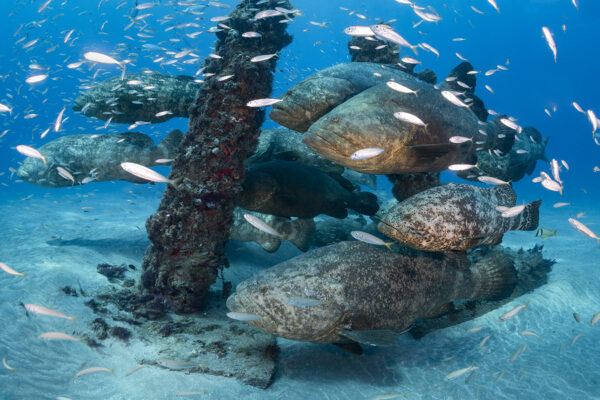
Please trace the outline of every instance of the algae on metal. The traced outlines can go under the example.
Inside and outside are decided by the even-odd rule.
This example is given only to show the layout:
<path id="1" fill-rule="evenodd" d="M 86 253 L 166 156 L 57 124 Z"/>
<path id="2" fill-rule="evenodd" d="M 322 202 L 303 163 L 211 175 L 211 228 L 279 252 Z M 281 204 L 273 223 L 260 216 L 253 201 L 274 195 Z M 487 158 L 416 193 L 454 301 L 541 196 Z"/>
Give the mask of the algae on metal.
<path id="1" fill-rule="evenodd" d="M 290 2 L 274 1 L 242 0 L 230 15 L 227 25 L 233 29 L 219 31 L 214 53 L 222 58 L 206 58 L 204 72 L 216 74 L 206 80 L 200 89 L 195 103 L 190 109 L 189 129 L 179 148 L 179 153 L 173 163 L 170 178 L 179 184 L 167 187 L 157 212 L 148 219 L 146 226 L 151 244 L 144 257 L 142 283 L 144 291 L 165 297 L 174 312 L 192 312 L 203 307 L 209 286 L 214 283 L 220 270 L 228 265 L 224 250 L 231 226 L 235 199 L 240 192 L 244 176 L 244 160 L 255 151 L 260 127 L 266 117 L 264 111 L 245 106 L 251 100 L 270 97 L 276 58 L 258 63 L 249 62 L 256 55 L 277 53 L 292 41 L 292 37 L 286 33 L 286 24 L 279 22 L 288 16 L 282 16 L 253 20 L 253 9 L 260 11 L 280 7 L 292 10 Z M 261 38 L 243 38 L 240 33 L 254 31 L 261 33 Z M 226 75 L 233 75 L 230 79 L 219 80 Z"/>

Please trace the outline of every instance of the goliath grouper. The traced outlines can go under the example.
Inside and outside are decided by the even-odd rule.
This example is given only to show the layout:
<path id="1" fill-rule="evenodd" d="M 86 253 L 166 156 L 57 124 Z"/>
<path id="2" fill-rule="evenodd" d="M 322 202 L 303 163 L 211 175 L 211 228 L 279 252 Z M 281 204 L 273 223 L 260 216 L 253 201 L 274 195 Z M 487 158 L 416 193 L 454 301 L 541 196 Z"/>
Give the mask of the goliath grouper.
<path id="1" fill-rule="evenodd" d="M 73 110 L 79 112 L 84 115 L 94 117 L 104 121 L 110 120 L 115 123 L 133 124 L 139 122 L 157 123 L 166 121 L 174 117 L 189 118 L 188 109 L 193 103 L 201 84 L 192 77 L 180 75 L 174 76 L 152 72 L 150 73 L 134 73 L 126 74 L 123 80 L 118 76 L 106 80 L 93 86 L 76 98 Z"/>
<path id="2" fill-rule="evenodd" d="M 144 134 L 136 132 L 128 132 L 120 134 L 88 135 L 83 134 L 65 136 L 52 141 L 42 146 L 38 149 L 46 159 L 46 165 L 42 160 L 34 158 L 27 158 L 16 172 L 23 181 L 42 186 L 51 187 L 60 187 L 76 185 L 93 181 L 101 181 L 120 180 L 138 183 L 147 183 L 148 181 L 137 177 L 127 172 L 120 166 L 120 162 L 131 162 L 147 166 L 162 165 L 170 165 L 169 160 L 175 157 L 177 148 L 183 136 L 181 131 L 175 130 L 156 146 L 151 138 Z M 74 182 L 60 174 L 57 167 L 63 168 L 73 176 Z M 166 162 L 155 162 L 162 159 Z"/>
<path id="3" fill-rule="evenodd" d="M 498 117 L 488 122 L 483 122 L 455 95 L 446 86 L 446 82 L 440 85 L 440 90 L 422 81 L 399 80 L 395 81 L 418 93 L 403 93 L 393 89 L 384 83 L 370 88 L 347 100 L 322 117 L 311 126 L 304 138 L 304 142 L 318 154 L 327 159 L 356 171 L 373 174 L 406 174 L 424 172 L 443 171 L 453 164 L 476 164 L 476 151 L 496 150 L 503 154 L 511 150 L 516 131 L 500 121 L 506 116 Z M 366 148 L 380 148 L 384 150 L 380 155 L 365 159 L 350 158 L 353 153 Z M 405 119 L 396 117 L 396 113 L 404 113 Z M 458 137 L 462 142 L 453 142 Z M 449 100 L 448 96 L 452 97 L 454 103 Z"/>
<path id="4" fill-rule="evenodd" d="M 367 62 L 354 62 L 335 65 L 318 72 L 295 85 L 282 95 L 282 101 L 273 105 L 273 109 L 270 114 L 270 118 L 281 125 L 299 132 L 306 132 L 310 126 L 334 108 L 354 96 L 369 88 L 392 80 L 402 84 L 411 89 L 416 90 L 423 85 L 432 85 L 400 69 L 395 65 L 371 63 Z M 469 97 L 472 101 L 470 108 L 482 122 L 486 120 L 488 113 L 483 103 L 474 93 L 476 82 L 475 75 L 467 73 L 473 70 L 472 64 L 464 61 L 452 70 L 444 82 L 440 84 L 440 88 L 465 93 L 457 96 L 465 99 Z"/>
<path id="5" fill-rule="evenodd" d="M 384 248 L 360 242 L 341 242 L 308 252 L 260 272 L 237 286 L 236 292 L 227 299 L 227 307 L 234 313 L 232 317 L 244 320 L 249 324 L 274 335 L 293 340 L 320 343 L 333 343 L 356 342 L 373 345 L 394 345 L 397 335 L 405 331 L 419 318 L 435 316 L 452 301 L 460 299 L 488 299 L 504 297 L 510 293 L 516 282 L 515 270 L 510 260 L 501 256 L 485 257 L 468 270 L 460 271 L 448 265 L 441 259 L 424 255 L 410 257 L 392 252 Z"/>
<path id="6" fill-rule="evenodd" d="M 538 228 L 540 199 L 528 204 L 518 215 L 504 218 L 498 207 L 512 208 L 516 204 L 516 195 L 510 184 L 500 185 L 487 189 L 464 184 L 455 184 L 451 183 L 426 190 L 398 203 L 382 214 L 378 229 L 382 233 L 415 249 L 430 251 L 461 252 L 481 244 L 499 245 L 505 232 L 512 230 L 534 230 Z"/>
<path id="7" fill-rule="evenodd" d="M 299 163 L 288 161 L 272 161 L 253 166 L 247 169 L 246 178 L 242 186 L 243 190 L 238 199 L 238 205 L 248 210 L 284 217 L 312 218 L 320 214 L 325 214 L 337 218 L 345 218 L 348 214 L 347 207 L 365 215 L 374 215 L 378 209 L 377 197 L 373 194 L 368 192 L 354 192 L 352 183 L 338 175 L 329 175 L 316 168 Z"/>

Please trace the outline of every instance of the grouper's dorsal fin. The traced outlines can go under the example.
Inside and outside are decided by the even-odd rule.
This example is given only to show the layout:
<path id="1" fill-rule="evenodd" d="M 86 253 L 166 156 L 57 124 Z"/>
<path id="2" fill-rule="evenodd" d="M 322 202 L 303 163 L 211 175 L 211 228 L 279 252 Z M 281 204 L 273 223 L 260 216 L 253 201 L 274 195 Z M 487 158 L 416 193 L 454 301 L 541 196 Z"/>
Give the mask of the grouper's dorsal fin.
<path id="1" fill-rule="evenodd" d="M 476 79 L 475 74 L 470 74 L 469 72 L 473 71 L 473 66 L 468 62 L 463 62 L 450 71 L 447 78 L 440 85 L 443 91 L 447 89 L 458 92 L 465 93 L 466 97 L 471 97 L 475 91 L 476 83 Z M 468 87 L 461 86 L 458 82 L 460 82 Z"/>
<path id="2" fill-rule="evenodd" d="M 394 331 L 388 330 L 371 330 L 357 331 L 342 329 L 338 331 L 338 335 L 362 344 L 374 346 L 392 346 L 397 344 L 397 335 Z"/>

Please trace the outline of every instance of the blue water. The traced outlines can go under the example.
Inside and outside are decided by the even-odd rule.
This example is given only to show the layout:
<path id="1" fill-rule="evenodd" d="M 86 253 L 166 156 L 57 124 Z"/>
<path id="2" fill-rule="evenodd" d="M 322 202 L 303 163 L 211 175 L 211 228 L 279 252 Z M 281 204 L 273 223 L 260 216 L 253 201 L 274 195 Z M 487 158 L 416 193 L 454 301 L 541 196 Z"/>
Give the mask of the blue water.
<path id="1" fill-rule="evenodd" d="M 402 338 L 397 350 L 370 350 L 361 360 L 352 358 L 325 346 L 282 342 L 282 364 L 273 388 L 263 391 L 247 388 L 224 378 L 194 377 L 211 392 L 202 398 L 226 398 L 245 395 L 254 398 L 370 398 L 383 393 L 407 393 L 407 398 L 566 398 L 577 399 L 600 398 L 600 365 L 597 360 L 598 327 L 588 327 L 592 313 L 600 311 L 599 285 L 594 281 L 600 252 L 594 241 L 573 230 L 566 219 L 584 211 L 581 221 L 596 232 L 600 232 L 600 174 L 592 171 L 600 162 L 600 147 L 594 144 L 590 121 L 570 105 L 574 101 L 600 115 L 598 64 L 600 60 L 600 1 L 579 0 L 579 10 L 568 0 L 497 0 L 500 14 L 485 0 L 419 1 L 420 6 L 432 6 L 444 19 L 412 27 L 419 19 L 408 6 L 389 0 L 353 1 L 295 1 L 303 15 L 287 26 L 295 41 L 280 53 L 272 98 L 277 96 L 310 74 L 337 63 L 349 61 L 343 29 L 351 25 L 365 25 L 396 19 L 391 25 L 411 43 L 427 42 L 440 52 L 440 56 L 420 50 L 417 58 L 436 73 L 440 82 L 459 61 L 456 52 L 469 60 L 477 70 L 486 71 L 501 63 L 509 69 L 486 77 L 478 73 L 476 93 L 488 108 L 517 118 L 520 125 L 536 127 L 550 141 L 546 151 L 547 157 L 567 161 L 571 170 L 561 173 L 565 188 L 562 196 L 530 181 L 542 171 L 549 172 L 549 164 L 540 161 L 534 174 L 513 185 L 521 201 L 543 200 L 540 226 L 559 230 L 559 237 L 545 241 L 547 256 L 558 260 L 548 285 L 537 293 L 538 308 L 507 339 L 506 332 L 497 332 L 503 339 L 486 355 L 470 353 L 479 341 L 466 340 L 464 331 L 473 325 L 438 332 L 419 342 Z M 0 274 L 0 318 L 8 328 L 0 331 L 0 355 L 7 354 L 20 361 L 18 376 L 0 366 L 0 399 L 74 398 L 151 399 L 170 398 L 163 385 L 136 376 L 134 383 L 115 383 L 100 376 L 87 381 L 85 389 L 65 380 L 81 363 L 78 352 L 63 344 L 54 347 L 35 343 L 38 332 L 18 308 L 18 301 L 43 301 L 49 292 L 59 301 L 55 288 L 64 283 L 75 283 L 77 278 L 94 280 L 75 265 L 65 265 L 60 259 L 87 259 L 103 262 L 139 264 L 148 243 L 143 230 L 144 221 L 157 207 L 164 185 L 135 185 L 125 182 L 107 182 L 62 189 L 46 189 L 18 181 L 9 171 L 25 159 L 13 147 L 22 144 L 38 147 L 62 135 L 124 132 L 128 126 L 113 124 L 102 130 L 105 123 L 73 113 L 70 106 L 82 86 L 90 83 L 97 68 L 66 69 L 66 65 L 83 59 L 84 52 L 95 51 L 134 61 L 127 68 L 128 73 L 149 69 L 170 74 L 194 75 L 213 48 L 215 36 L 205 31 L 212 26 L 211 17 L 229 14 L 228 9 L 209 6 L 202 17 L 184 13 L 186 6 L 163 0 L 156 7 L 138 11 L 138 15 L 150 13 L 143 24 L 123 32 L 133 14 L 134 0 L 53 0 L 40 14 L 38 10 L 45 0 L 4 1 L 0 29 L 0 102 L 13 108 L 12 114 L 0 113 L 0 222 L 3 226 L 0 243 L 0 260 L 31 273 L 29 280 L 15 283 L 15 278 Z M 546 339 L 523 355 L 524 377 L 516 368 L 496 384 L 493 372 L 501 371 L 520 342 L 515 332 L 532 327 Z M 476 384 L 485 388 L 476 393 L 478 387 L 436 388 L 446 374 L 475 362 L 490 375 Z M 202 57 L 201 63 L 163 66 L 153 62 L 161 52 L 148 52 L 141 47 L 143 43 L 159 44 L 173 52 L 191 48 Z M 40 222 L 60 235 L 107 241 L 83 250 L 44 247 Z M 159 140 L 173 129 L 187 130 L 187 119 L 176 119 L 135 129 Z M 571 313 L 576 306 L 585 319 L 585 333 L 569 355 L 557 351 L 561 343 L 568 343 L 575 334 Z M 541 242 L 528 232 L 507 234 L 505 245 L 529 247 Z M 40 73 L 29 68 L 33 63 L 46 67 L 50 78 L 35 85 L 25 83 L 26 77 Z M 446 357 L 450 348 L 462 351 L 461 362 L 442 368 L 435 364 Z M 542 35 L 542 25 L 552 30 L 558 51 L 557 64 Z M 60 132 L 51 131 L 43 140 L 39 135 L 51 126 L 64 105 L 66 119 Z M 186 390 L 183 377 L 161 372 L 154 377 Z M 117 66 L 99 66 L 96 82 L 121 73 Z M 165 31 L 166 27 L 195 21 L 202 27 Z M 103 212 L 81 216 L 80 207 L 92 205 Z M 271 264 L 293 251 L 285 247 L 282 254 L 270 255 Z M 559 201 L 570 202 L 573 206 L 555 210 L 551 205 Z M 443 173 L 443 181 L 465 182 L 449 173 Z M 56 368 L 70 373 L 56 376 L 48 372 Z M 385 178 L 379 179 L 382 190 L 390 190 Z M 38 38 L 39 42 L 24 50 L 23 44 Z M 62 40 L 71 29 L 75 30 L 67 44 Z M 140 27 L 153 38 L 138 37 Z M 314 26 L 310 21 L 327 22 L 326 27 Z M 493 323 L 494 317 L 484 317 L 480 323 Z M 551 118 L 543 111 L 557 107 Z M 204 31 L 192 39 L 184 34 Z M 482 16 L 471 9 L 471 5 L 486 13 Z M 495 95 L 483 89 L 486 84 L 493 88 Z M 222 0 L 224 4 L 235 6 L 235 0 Z M 267 120 L 264 127 L 276 127 L 274 122 Z M 52 287 L 36 283 L 36 276 Z M 36 118 L 24 119 L 25 114 L 38 114 Z M 45 330 L 62 325 L 44 324 Z M 167 174 L 169 168 L 156 169 Z M 66 310 L 76 305 L 64 304 Z"/>

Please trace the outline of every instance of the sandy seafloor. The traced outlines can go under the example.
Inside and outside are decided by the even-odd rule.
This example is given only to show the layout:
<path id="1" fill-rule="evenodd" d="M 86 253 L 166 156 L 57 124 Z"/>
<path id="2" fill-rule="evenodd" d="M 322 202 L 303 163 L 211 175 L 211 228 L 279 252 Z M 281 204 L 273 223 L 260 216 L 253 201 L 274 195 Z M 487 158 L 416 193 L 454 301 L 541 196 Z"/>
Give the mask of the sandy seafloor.
<path id="1" fill-rule="evenodd" d="M 385 394 L 406 394 L 407 399 L 600 399 L 600 325 L 590 327 L 591 316 L 600 310 L 600 282 L 597 269 L 600 264 L 600 249 L 594 241 L 583 236 L 568 225 L 567 218 L 581 211 L 588 211 L 581 220 L 594 230 L 600 231 L 600 209 L 593 204 L 578 204 L 554 210 L 551 202 L 562 200 L 555 196 L 542 206 L 541 226 L 558 230 L 558 236 L 542 241 L 529 232 L 511 232 L 505 236 L 504 246 L 529 248 L 543 242 L 545 256 L 557 260 L 548 284 L 492 313 L 470 322 L 433 333 L 418 341 L 404 335 L 394 348 L 368 348 L 362 356 L 351 355 L 332 346 L 279 340 L 281 351 L 275 381 L 269 389 L 263 390 L 244 385 L 234 379 L 147 368 L 126 377 L 125 372 L 138 364 L 139 359 L 151 357 L 155 349 L 134 339 L 129 345 L 108 339 L 101 353 L 78 342 L 44 341 L 36 338 L 42 332 L 55 330 L 81 335 L 95 315 L 83 303 L 84 299 L 66 296 L 59 288 L 66 285 L 81 286 L 89 292 L 108 284 L 106 278 L 95 271 L 98 263 L 133 264 L 139 268 L 148 242 L 144 228 L 145 219 L 156 209 L 162 191 L 160 186 L 106 183 L 58 190 L 36 188 L 23 184 L 2 189 L 0 196 L 0 259 L 15 270 L 26 272 L 26 279 L 0 273 L 0 354 L 16 371 L 0 368 L 0 399 L 53 399 L 63 396 L 73 400 L 98 399 L 171 399 L 180 391 L 208 391 L 188 398 L 224 399 L 368 399 Z M 286 243 L 276 254 L 268 254 L 254 244 L 233 243 L 228 247 L 232 263 L 225 276 L 235 284 L 257 270 L 276 263 L 299 252 Z M 19 302 L 41 304 L 79 317 L 75 328 L 69 321 L 32 315 L 28 318 Z M 471 365 L 479 366 L 469 383 L 465 383 L 466 375 L 448 384 L 443 378 L 451 372 Z M 84 368 L 97 365 L 115 369 L 115 374 L 93 374 L 74 379 L 75 373 Z M 498 317 L 511 308 L 528 301 L 531 307 L 507 322 L 498 322 Z M 524 342 L 528 349 L 511 364 L 511 357 Z M 541 339 L 518 335 L 525 329 L 541 335 Z M 66 245 L 52 245 L 51 235 L 60 236 Z M 484 350 L 479 347 L 480 339 L 492 334 Z M 582 322 L 577 324 L 572 315 L 575 310 L 582 316 Z M 484 325 L 478 333 L 467 333 L 468 328 Z M 583 334 L 572 347 L 570 342 L 576 334 Z M 30 199 L 22 200 L 30 193 L 35 193 Z M 81 207 L 92 207 L 86 213 Z"/>

